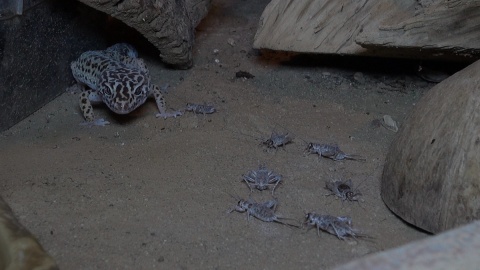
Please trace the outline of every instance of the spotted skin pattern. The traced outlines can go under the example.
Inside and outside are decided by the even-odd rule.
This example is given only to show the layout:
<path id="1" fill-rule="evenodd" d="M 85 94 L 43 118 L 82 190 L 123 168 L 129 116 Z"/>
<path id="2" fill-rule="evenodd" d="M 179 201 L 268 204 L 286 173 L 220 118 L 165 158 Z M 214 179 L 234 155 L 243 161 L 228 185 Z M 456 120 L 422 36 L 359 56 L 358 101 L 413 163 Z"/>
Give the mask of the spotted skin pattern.
<path id="1" fill-rule="evenodd" d="M 125 56 L 131 58 L 138 58 L 138 53 L 135 48 L 131 45 L 126 43 L 118 43 L 116 44 L 111 46 L 104 51 L 107 53 L 117 54 L 121 57 Z"/>
<path id="2" fill-rule="evenodd" d="M 95 125 L 105 125 L 109 123 L 101 119 L 96 120 L 93 111 L 92 103 L 105 103 L 109 109 L 118 114 L 128 114 L 143 104 L 149 96 L 155 99 L 159 112 L 156 116 L 165 118 L 180 116 L 180 112 L 176 111 L 168 113 L 166 110 L 166 102 L 158 86 L 151 83 L 149 72 L 143 60 L 138 58 L 138 53 L 130 44 L 120 43 L 112 46 L 103 51 L 88 51 L 84 53 L 76 60 L 71 63 L 72 74 L 80 86 L 86 86 L 90 89 L 84 89 L 80 95 L 80 108 L 86 121 Z"/>

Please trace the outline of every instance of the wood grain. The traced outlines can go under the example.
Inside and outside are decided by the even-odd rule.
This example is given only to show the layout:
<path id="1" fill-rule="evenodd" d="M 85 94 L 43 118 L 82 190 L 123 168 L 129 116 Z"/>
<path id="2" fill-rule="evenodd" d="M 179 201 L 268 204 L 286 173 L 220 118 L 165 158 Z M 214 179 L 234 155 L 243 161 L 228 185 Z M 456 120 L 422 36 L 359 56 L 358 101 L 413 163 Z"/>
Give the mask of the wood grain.
<path id="1" fill-rule="evenodd" d="M 144 1 L 132 0 L 119 1 L 105 0 L 78 0 L 81 2 L 96 9 L 106 13 L 122 21 L 129 26 L 137 30 L 159 49 L 162 60 L 166 63 L 182 69 L 190 68 L 193 64 L 192 53 L 192 48 L 194 41 L 194 28 L 207 13 L 210 5 L 210 0 L 172 0 L 156 1 L 148 0 Z"/>
<path id="2" fill-rule="evenodd" d="M 331 54 L 342 54 L 430 59 L 452 59 L 473 61 L 477 58 L 480 47 L 479 39 L 477 34 L 480 23 L 478 9 L 478 1 L 437 1 L 405 0 L 401 1 L 385 0 L 374 1 L 364 0 L 358 1 L 336 0 L 272 0 L 263 12 L 254 41 L 254 47 L 258 49 L 267 49 L 308 53 Z"/>
<path id="3" fill-rule="evenodd" d="M 15 217 L 11 209 L 4 200 L 0 196 L 0 269 L 13 270 L 28 270 L 32 269 L 37 270 L 54 270 L 58 268 L 53 258 L 48 255 L 36 239 Z"/>
<path id="4" fill-rule="evenodd" d="M 403 21 L 399 23 L 393 23 L 388 20 L 384 21 L 376 30 L 361 33 L 356 37 L 356 42 L 367 49 L 389 48 L 393 50 L 409 51 L 412 53 L 449 56 L 453 58 L 461 57 L 478 59 L 480 55 L 480 37 L 478 34 L 480 30 L 480 1 L 442 1 L 427 8 L 405 17 Z"/>
<path id="5" fill-rule="evenodd" d="M 381 183 L 381 194 L 384 201 L 391 210 L 406 221 L 425 230 L 436 233 L 467 223 L 480 218 L 480 110 L 480 60 L 445 80 L 430 90 L 419 102 L 400 128 L 387 156 Z"/>

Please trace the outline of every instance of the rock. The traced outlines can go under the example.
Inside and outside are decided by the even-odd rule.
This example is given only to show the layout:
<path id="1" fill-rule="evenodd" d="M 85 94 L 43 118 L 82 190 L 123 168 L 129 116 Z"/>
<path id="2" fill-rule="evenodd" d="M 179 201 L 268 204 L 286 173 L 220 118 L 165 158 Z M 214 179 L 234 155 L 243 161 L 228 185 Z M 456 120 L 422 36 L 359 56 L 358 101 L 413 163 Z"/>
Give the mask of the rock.
<path id="1" fill-rule="evenodd" d="M 386 129 L 391 131 L 396 132 L 398 131 L 398 126 L 396 121 L 389 115 L 384 115 L 381 121 L 381 125 L 386 128 Z"/>
<path id="2" fill-rule="evenodd" d="M 357 82 L 361 84 L 365 84 L 365 79 L 363 75 L 364 74 L 360 72 L 356 72 L 353 76 L 353 77 Z"/>
<path id="3" fill-rule="evenodd" d="M 417 73 L 418 76 L 426 81 L 436 83 L 438 83 L 444 80 L 450 76 L 451 75 L 446 72 L 441 70 L 435 70 L 435 69 L 420 65 L 418 68 Z"/>

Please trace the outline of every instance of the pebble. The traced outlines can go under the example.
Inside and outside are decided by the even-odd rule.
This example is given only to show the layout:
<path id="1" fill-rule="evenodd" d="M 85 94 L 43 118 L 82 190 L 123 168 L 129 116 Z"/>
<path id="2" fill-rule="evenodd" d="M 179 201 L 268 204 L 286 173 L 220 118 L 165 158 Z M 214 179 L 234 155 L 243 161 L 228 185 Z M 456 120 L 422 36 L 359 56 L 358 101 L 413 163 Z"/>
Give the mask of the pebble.
<path id="1" fill-rule="evenodd" d="M 398 130 L 397 122 L 389 115 L 384 115 L 381 123 L 383 127 L 384 126 L 387 129 L 394 132 L 397 132 Z"/>
<path id="2" fill-rule="evenodd" d="M 358 83 L 363 84 L 365 83 L 365 79 L 363 73 L 359 72 L 356 72 L 353 77 L 354 77 L 354 78 Z"/>

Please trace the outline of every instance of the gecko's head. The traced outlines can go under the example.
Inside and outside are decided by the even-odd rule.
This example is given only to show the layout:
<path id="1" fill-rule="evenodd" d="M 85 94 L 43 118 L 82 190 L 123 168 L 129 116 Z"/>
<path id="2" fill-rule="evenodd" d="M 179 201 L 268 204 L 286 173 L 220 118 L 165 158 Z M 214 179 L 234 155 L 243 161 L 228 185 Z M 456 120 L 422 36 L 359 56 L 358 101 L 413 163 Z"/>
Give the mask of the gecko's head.
<path id="1" fill-rule="evenodd" d="M 114 112 L 118 114 L 128 114 L 137 108 L 145 102 L 150 92 L 150 82 L 148 76 L 139 71 L 126 68 L 117 68 L 117 69 L 105 71 L 101 76 L 100 85 L 98 91 L 104 103 Z"/>
<path id="2" fill-rule="evenodd" d="M 107 52 L 114 53 L 118 53 L 123 56 L 127 56 L 132 58 L 136 58 L 138 57 L 138 53 L 135 48 L 131 45 L 126 43 L 118 43 L 116 44 L 111 46 L 106 49 Z"/>
<path id="3" fill-rule="evenodd" d="M 140 58 L 127 58 L 123 60 L 124 62 L 132 67 L 139 69 L 141 72 L 148 76 L 149 75 L 149 71 L 144 60 Z"/>

